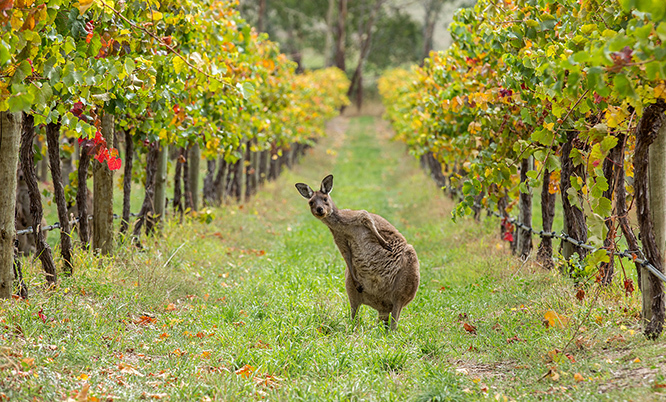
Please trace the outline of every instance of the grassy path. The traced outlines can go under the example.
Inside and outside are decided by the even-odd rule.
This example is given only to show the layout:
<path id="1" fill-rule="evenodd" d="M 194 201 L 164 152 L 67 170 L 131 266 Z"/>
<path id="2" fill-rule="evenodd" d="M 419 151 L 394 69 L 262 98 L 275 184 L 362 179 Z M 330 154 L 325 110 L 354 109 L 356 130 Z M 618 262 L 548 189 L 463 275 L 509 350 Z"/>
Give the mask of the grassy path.
<path id="1" fill-rule="evenodd" d="M 649 387 L 664 382 L 663 343 L 649 343 L 638 335 L 636 298 L 622 298 L 611 290 L 601 295 L 602 304 L 591 295 L 577 302 L 571 285 L 555 273 L 543 273 L 513 262 L 496 238 L 494 222 L 450 221 L 451 207 L 400 144 L 390 142 L 387 126 L 371 117 L 334 121 L 330 136 L 308 153 L 298 166 L 264 189 L 251 203 L 215 210 L 216 218 L 209 226 L 195 221 L 181 226 L 168 224 L 162 236 L 147 242 L 144 252 L 122 247 L 113 259 L 97 259 L 78 252 L 77 276 L 63 280 L 58 290 L 39 292 L 39 266 L 27 267 L 33 290 L 31 301 L 0 304 L 0 400 L 53 400 L 78 397 L 82 400 L 134 400 L 140 398 L 174 400 L 473 400 L 490 398 L 528 400 L 579 400 L 654 399 L 661 395 Z M 315 219 L 292 184 L 302 181 L 315 187 L 328 172 L 336 176 L 332 195 L 339 208 L 366 209 L 384 216 L 396 226 L 414 246 L 420 258 L 422 283 L 415 299 L 403 312 L 398 331 L 387 333 L 376 321 L 376 312 L 364 305 L 357 326 L 350 322 L 344 284 L 344 264 L 326 227 Z M 550 309 L 571 320 L 564 328 L 546 328 L 543 314 Z M 474 334 L 464 329 L 465 323 L 476 327 Z M 87 399 L 81 395 L 88 385 Z"/>

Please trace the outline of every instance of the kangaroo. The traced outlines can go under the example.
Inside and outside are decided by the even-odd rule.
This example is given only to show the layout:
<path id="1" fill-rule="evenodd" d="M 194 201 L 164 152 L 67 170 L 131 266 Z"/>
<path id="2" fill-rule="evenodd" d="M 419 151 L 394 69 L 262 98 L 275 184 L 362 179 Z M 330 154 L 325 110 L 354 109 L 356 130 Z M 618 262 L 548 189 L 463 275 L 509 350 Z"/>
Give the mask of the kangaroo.
<path id="1" fill-rule="evenodd" d="M 314 192 L 307 184 L 299 183 L 295 185 L 301 195 L 309 201 L 311 213 L 329 228 L 336 244 L 346 264 L 345 283 L 351 309 L 351 318 L 354 319 L 361 304 L 365 304 L 378 311 L 379 319 L 393 330 L 397 328 L 397 324 L 402 308 L 413 300 L 419 285 L 419 262 L 415 251 L 398 230 L 382 217 L 363 210 L 338 209 L 329 195 L 333 186 L 333 175 L 328 175 L 322 180 L 320 190 Z"/>

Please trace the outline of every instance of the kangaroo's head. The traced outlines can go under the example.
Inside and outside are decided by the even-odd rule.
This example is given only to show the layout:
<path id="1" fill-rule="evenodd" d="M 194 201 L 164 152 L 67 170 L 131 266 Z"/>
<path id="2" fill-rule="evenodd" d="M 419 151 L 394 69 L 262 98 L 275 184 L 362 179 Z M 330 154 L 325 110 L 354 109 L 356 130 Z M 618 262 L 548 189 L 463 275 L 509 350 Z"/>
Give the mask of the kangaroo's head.
<path id="1" fill-rule="evenodd" d="M 295 185 L 301 195 L 309 201 L 311 212 L 314 216 L 320 219 L 328 217 L 334 210 L 335 206 L 329 194 L 331 192 L 333 185 L 333 175 L 328 175 L 322 180 L 320 190 L 318 191 L 314 191 L 306 184 L 302 183 L 298 183 Z"/>

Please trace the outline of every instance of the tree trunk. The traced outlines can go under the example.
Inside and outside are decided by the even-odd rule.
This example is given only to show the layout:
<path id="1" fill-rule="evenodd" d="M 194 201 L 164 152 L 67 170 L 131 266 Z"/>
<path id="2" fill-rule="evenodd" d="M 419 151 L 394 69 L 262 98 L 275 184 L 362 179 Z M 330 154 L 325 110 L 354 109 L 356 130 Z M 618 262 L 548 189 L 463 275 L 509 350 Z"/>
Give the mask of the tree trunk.
<path id="1" fill-rule="evenodd" d="M 269 173 L 268 177 L 269 181 L 273 181 L 277 178 L 279 174 L 278 157 L 277 150 L 276 150 L 271 153 L 270 160 L 269 169 Z"/>
<path id="2" fill-rule="evenodd" d="M 35 133 L 34 128 L 34 116 L 24 113 L 23 118 L 23 130 L 21 140 L 20 157 L 25 179 L 30 195 L 30 210 L 32 217 L 32 225 L 34 232 L 36 247 L 36 254 L 39 258 L 41 262 L 46 275 L 47 282 L 52 286 L 56 284 L 57 280 L 56 268 L 54 263 L 50 246 L 46 242 L 41 223 L 43 218 L 43 212 L 40 193 L 37 181 L 36 170 L 33 156 L 34 152 L 33 143 Z"/>
<path id="3" fill-rule="evenodd" d="M 333 21 L 335 12 L 335 0 L 328 0 L 328 7 L 326 17 L 326 25 L 327 27 L 325 37 L 325 47 L 324 51 L 325 59 L 325 66 L 330 68 L 333 64 L 335 52 L 333 51 L 334 41 L 334 34 L 335 26 Z"/>
<path id="4" fill-rule="evenodd" d="M 91 158 L 92 144 L 87 139 L 80 148 L 80 153 L 79 164 L 77 173 L 78 179 L 78 185 L 76 199 L 79 220 L 78 225 L 79 236 L 82 243 L 82 248 L 87 249 L 90 239 L 89 222 L 88 217 L 89 213 L 88 208 L 88 192 L 87 183 L 88 169 Z"/>
<path id="5" fill-rule="evenodd" d="M 258 152 L 252 152 L 251 164 L 252 176 L 252 195 L 254 195 L 258 192 L 259 186 L 259 165 L 261 153 L 257 151 Z"/>
<path id="6" fill-rule="evenodd" d="M 113 251 L 113 173 L 109 168 L 107 164 L 94 160 L 93 165 L 94 201 L 93 214 L 93 249 L 98 250 L 103 255 L 111 255 Z M 102 116 L 102 123 L 101 132 L 106 141 L 109 146 L 113 144 L 114 130 L 114 117 L 111 113 L 104 112 Z"/>
<path id="7" fill-rule="evenodd" d="M 235 167 L 231 193 L 239 204 L 242 200 L 243 174 L 244 163 L 243 152 L 242 148 L 238 151 L 240 152 L 240 156 L 239 160 L 235 163 L 234 167 Z"/>
<path id="8" fill-rule="evenodd" d="M 134 155 L 134 142 L 130 130 L 126 130 L 125 133 L 125 162 L 123 180 L 123 207 L 121 224 L 120 229 L 120 233 L 126 234 L 129 227 L 131 208 L 131 194 L 132 174 Z"/>
<path id="9" fill-rule="evenodd" d="M 533 169 L 533 156 L 521 159 L 521 167 L 520 178 L 522 184 L 523 182 L 528 189 L 527 194 L 521 191 L 519 197 L 520 216 L 519 220 L 522 224 L 531 228 L 532 226 L 532 195 L 531 190 L 527 184 L 527 172 Z M 518 228 L 518 246 L 517 251 L 519 254 L 521 259 L 526 260 L 529 256 L 533 247 L 531 234 L 527 229 Z"/>
<path id="10" fill-rule="evenodd" d="M 542 221 L 543 232 L 552 232 L 553 220 L 554 222 L 556 194 L 549 191 L 549 186 L 551 174 L 549 170 L 544 168 L 544 172 L 541 195 Z M 537 253 L 537 261 L 546 269 L 550 270 L 554 268 L 552 241 L 552 237 L 541 237 L 541 241 Z"/>
<path id="11" fill-rule="evenodd" d="M 369 18 L 361 34 L 362 39 L 360 53 L 357 65 L 351 80 L 350 86 L 347 92 L 347 96 L 350 97 L 353 92 L 360 86 L 362 79 L 362 69 L 371 47 L 372 39 L 372 29 L 374 26 L 377 15 L 382 6 L 386 0 L 376 0 L 375 2 Z"/>
<path id="12" fill-rule="evenodd" d="M 436 24 L 439 18 L 444 1 L 440 0 L 430 0 L 425 3 L 424 12 L 423 35 L 424 42 L 423 43 L 424 47 L 423 52 L 423 60 L 429 57 L 429 53 L 433 48 L 433 41 Z M 422 61 L 421 65 L 423 65 Z"/>
<path id="13" fill-rule="evenodd" d="M 585 179 L 581 166 L 574 167 L 570 154 L 573 148 L 573 142 L 578 133 L 569 131 L 567 134 L 567 141 L 562 145 L 561 164 L 561 180 L 560 185 L 564 216 L 565 231 L 569 236 L 578 241 L 585 243 L 587 240 L 587 227 L 584 213 L 581 209 L 570 202 L 567 191 L 571 188 L 571 181 L 572 177 L 577 176 Z M 562 246 L 564 259 L 569 260 L 574 253 L 578 253 L 582 260 L 586 255 L 587 250 L 578 246 L 565 241 Z M 579 193 L 574 196 L 578 198 L 578 204 L 583 205 Z"/>
<path id="14" fill-rule="evenodd" d="M 266 18 L 267 0 L 259 0 L 259 6 L 258 15 L 257 26 L 256 28 L 259 33 L 266 32 L 265 23 Z"/>
<path id="15" fill-rule="evenodd" d="M 191 212 L 194 208 L 191 189 L 190 176 L 189 169 L 190 171 L 189 154 L 189 148 L 186 148 L 182 158 L 184 159 L 183 166 L 182 176 L 183 180 L 183 190 L 185 210 Z"/>
<path id="16" fill-rule="evenodd" d="M 636 145 L 634 157 L 634 186 L 638 220 L 643 248 L 646 259 L 658 270 L 663 273 L 666 237 L 666 225 L 664 214 L 666 207 L 666 128 L 664 112 L 666 108 L 666 102 L 661 100 L 645 108 L 643 115 L 636 128 Z M 643 266 L 641 275 L 643 301 L 642 318 L 645 334 L 648 339 L 657 339 L 663 330 L 665 312 L 664 297 L 664 283 Z"/>
<path id="17" fill-rule="evenodd" d="M 215 159 L 210 159 L 212 160 L 207 160 L 207 173 L 204 178 L 203 191 L 204 200 L 204 204 L 208 206 L 214 205 L 215 199 L 215 190 L 216 164 L 217 164 Z"/>
<path id="18" fill-rule="evenodd" d="M 348 0 L 338 0 L 338 17 L 336 31 L 335 60 L 335 66 L 344 72 L 346 72 L 345 58 L 346 36 L 347 1 Z"/>
<path id="19" fill-rule="evenodd" d="M 183 213 L 182 190 L 181 184 L 182 184 L 184 175 L 183 174 L 183 170 L 185 162 L 185 148 L 179 148 L 178 152 L 178 156 L 176 158 L 176 164 L 174 178 L 174 192 L 173 203 L 174 215 L 179 214 L 181 223 L 182 221 Z"/>
<path id="20" fill-rule="evenodd" d="M 14 277 L 14 254 L 15 220 L 17 173 L 22 122 L 22 113 L 0 112 L 0 183 L 3 183 L 4 191 L 0 192 L 0 299 L 9 299 L 12 293 Z"/>
<path id="21" fill-rule="evenodd" d="M 156 159 L 156 171 L 154 189 L 154 203 L 153 218 L 152 220 L 154 225 L 158 225 L 165 220 L 166 206 L 166 195 L 167 173 L 167 169 L 168 145 L 160 145 Z M 151 232 L 153 228 L 146 228 Z"/>
<path id="22" fill-rule="evenodd" d="M 19 251 L 15 243 L 14 251 L 13 272 L 14 276 L 14 280 L 17 284 L 17 294 L 21 299 L 27 300 L 29 295 L 27 286 L 23 278 L 22 267 L 21 262 L 19 258 Z M 0 299 L 3 298 L 1 295 Z M 1 284 L 0 288 L 2 288 Z"/>
<path id="23" fill-rule="evenodd" d="M 258 181 L 260 186 L 263 185 L 266 180 L 268 180 L 269 173 L 270 159 L 270 151 L 265 150 L 260 153 L 259 168 L 259 177 Z"/>
<path id="24" fill-rule="evenodd" d="M 51 172 L 54 190 L 54 198 L 56 203 L 60 225 L 61 255 L 64 261 L 64 273 L 70 276 L 73 272 L 72 255 L 71 233 L 67 208 L 64 191 L 63 180 L 60 167 L 60 146 L 59 138 L 61 125 L 58 123 L 49 123 L 46 128 L 46 133 L 47 145 L 49 156 Z"/>
<path id="25" fill-rule="evenodd" d="M 144 200 L 136 223 L 133 232 L 134 237 L 137 241 L 140 236 L 142 226 L 145 224 L 147 235 L 151 233 L 154 223 L 154 214 L 155 206 L 154 201 L 159 149 L 159 141 L 150 144 L 146 157 L 146 175 Z"/>
<path id="26" fill-rule="evenodd" d="M 199 172 L 200 168 L 201 152 L 199 144 L 196 143 L 190 148 L 189 153 L 188 161 L 189 167 L 189 178 L 188 178 L 190 190 L 191 198 L 191 207 L 194 211 L 199 209 L 198 199 L 199 191 Z"/>
<path id="27" fill-rule="evenodd" d="M 246 203 L 250 200 L 252 193 L 252 179 L 253 175 L 252 168 L 252 154 L 249 140 L 246 144 L 244 170 L 244 177 L 245 187 L 244 198 Z"/>
<path id="28" fill-rule="evenodd" d="M 222 155 L 219 159 L 219 166 L 214 182 L 214 205 L 219 206 L 223 202 L 226 197 L 226 185 L 229 165 Z"/>

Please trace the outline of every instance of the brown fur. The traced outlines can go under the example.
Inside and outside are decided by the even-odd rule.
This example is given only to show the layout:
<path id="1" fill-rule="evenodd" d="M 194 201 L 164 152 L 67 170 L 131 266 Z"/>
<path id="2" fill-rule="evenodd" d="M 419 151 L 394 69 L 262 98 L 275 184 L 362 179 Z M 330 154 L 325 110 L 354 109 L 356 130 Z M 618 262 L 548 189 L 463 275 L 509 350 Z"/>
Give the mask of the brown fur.
<path id="1" fill-rule="evenodd" d="M 355 318 L 358 308 L 363 304 L 370 306 L 378 311 L 380 319 L 395 330 L 402 308 L 414 299 L 420 279 L 418 258 L 414 249 L 399 232 L 395 227 L 382 217 L 363 210 L 338 209 L 329 195 L 333 182 L 333 176 L 329 175 L 323 180 L 319 191 L 314 191 L 304 183 L 295 184 L 302 196 L 308 199 L 312 214 L 326 225 L 333 235 L 334 240 L 346 263 L 346 289 L 350 302 L 352 319 Z"/>

